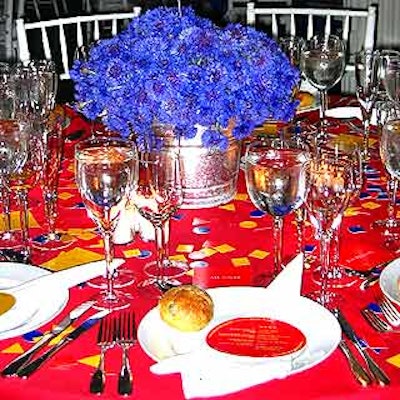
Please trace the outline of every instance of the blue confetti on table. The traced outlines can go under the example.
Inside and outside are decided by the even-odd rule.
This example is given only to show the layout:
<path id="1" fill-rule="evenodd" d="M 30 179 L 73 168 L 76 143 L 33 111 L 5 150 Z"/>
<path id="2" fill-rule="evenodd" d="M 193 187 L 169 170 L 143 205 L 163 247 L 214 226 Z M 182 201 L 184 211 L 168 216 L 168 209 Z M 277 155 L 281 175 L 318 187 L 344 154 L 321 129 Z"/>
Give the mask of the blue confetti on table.
<path id="1" fill-rule="evenodd" d="M 259 218 L 263 217 L 266 213 L 260 210 L 254 210 L 250 212 L 250 217 L 255 218 Z"/>
<path id="2" fill-rule="evenodd" d="M 370 198 L 371 196 L 369 193 L 365 192 L 361 192 L 359 196 L 360 199 Z"/>
<path id="3" fill-rule="evenodd" d="M 362 226 L 356 225 L 355 226 L 351 226 L 348 228 L 349 232 L 354 234 L 365 233 L 366 231 Z"/>
<path id="4" fill-rule="evenodd" d="M 306 244 L 304 247 L 304 251 L 310 253 L 311 253 L 316 249 L 316 245 Z"/>
<path id="5" fill-rule="evenodd" d="M 199 268 L 204 268 L 209 266 L 209 263 L 205 261 L 201 260 L 197 260 L 190 263 L 189 266 L 194 269 Z"/>
<path id="6" fill-rule="evenodd" d="M 139 255 L 136 257 L 140 259 L 145 259 L 150 257 L 152 254 L 152 252 L 148 250 L 141 250 Z"/>
<path id="7" fill-rule="evenodd" d="M 201 226 L 197 226 L 199 227 L 194 227 L 192 231 L 193 233 L 202 235 L 203 234 L 208 234 L 210 232 L 210 228 L 209 227 Z"/>
<path id="8" fill-rule="evenodd" d="M 175 214 L 170 218 L 177 221 L 178 221 L 183 219 L 184 217 L 184 215 L 182 214 Z"/>
<path id="9" fill-rule="evenodd" d="M 24 340 L 29 342 L 33 342 L 36 341 L 34 340 L 43 336 L 43 334 L 42 332 L 38 330 L 34 330 L 27 333 L 22 336 Z"/>

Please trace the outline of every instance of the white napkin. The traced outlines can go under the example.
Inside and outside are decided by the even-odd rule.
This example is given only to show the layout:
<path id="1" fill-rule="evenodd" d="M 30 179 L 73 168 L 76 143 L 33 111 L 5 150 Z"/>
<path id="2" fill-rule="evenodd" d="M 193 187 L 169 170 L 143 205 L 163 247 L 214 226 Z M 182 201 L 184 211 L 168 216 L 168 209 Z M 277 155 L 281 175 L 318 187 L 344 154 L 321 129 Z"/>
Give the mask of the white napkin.
<path id="1" fill-rule="evenodd" d="M 285 359 L 255 362 L 236 362 L 234 357 L 222 356 L 205 345 L 194 352 L 165 359 L 149 367 L 152 373 L 161 375 L 180 372 L 183 392 L 186 399 L 205 397 L 220 396 L 239 391 L 270 380 L 286 377 L 291 371 L 292 363 L 289 358 Z M 298 254 L 266 289 L 268 301 L 272 301 L 277 303 L 295 301 L 300 296 L 304 254 Z"/>
<path id="2" fill-rule="evenodd" d="M 350 106 L 346 107 L 336 107 L 326 110 L 326 115 L 327 117 L 336 118 L 346 118 L 344 119 L 352 118 L 356 118 L 362 121 L 362 115 L 360 107 L 353 107 Z M 377 120 L 376 111 L 377 110 L 373 109 L 371 119 L 371 121 L 370 121 L 372 125 L 377 125 Z"/>

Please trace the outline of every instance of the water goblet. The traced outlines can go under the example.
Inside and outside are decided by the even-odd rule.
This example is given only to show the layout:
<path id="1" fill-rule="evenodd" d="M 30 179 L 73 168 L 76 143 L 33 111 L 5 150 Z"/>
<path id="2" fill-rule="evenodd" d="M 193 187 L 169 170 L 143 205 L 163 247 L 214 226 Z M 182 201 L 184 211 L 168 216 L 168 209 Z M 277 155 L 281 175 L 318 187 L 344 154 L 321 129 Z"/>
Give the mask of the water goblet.
<path id="1" fill-rule="evenodd" d="M 308 151 L 303 142 L 296 140 L 277 138 L 266 138 L 262 140 L 251 142 L 246 149 L 245 160 L 245 174 L 247 191 L 254 205 L 260 210 L 269 213 L 273 218 L 273 234 L 274 262 L 273 271 L 265 274 L 264 280 L 267 285 L 282 269 L 283 222 L 284 217 L 300 207 L 304 203 L 307 188 L 306 173 L 307 163 L 309 159 Z"/>
<path id="2" fill-rule="evenodd" d="M 145 265 L 144 272 L 150 277 L 139 283 L 140 288 L 147 289 L 147 294 L 159 296 L 159 290 L 162 285 L 172 281 L 184 275 L 188 269 L 187 263 L 174 261 L 169 258 L 168 242 L 170 237 L 169 226 L 170 217 L 181 207 L 183 200 L 182 173 L 180 154 L 175 147 L 161 144 L 159 148 L 141 152 L 139 156 L 139 178 L 130 198 L 141 216 L 150 221 L 155 231 L 156 261 Z"/>
<path id="3" fill-rule="evenodd" d="M 372 112 L 378 93 L 378 78 L 379 56 L 378 52 L 370 50 L 364 50 L 356 54 L 355 59 L 356 92 L 356 95 L 361 109 L 364 128 L 363 133 L 363 154 L 364 160 L 369 160 L 369 142 L 370 124 Z"/>
<path id="4" fill-rule="evenodd" d="M 338 83 L 342 78 L 345 68 L 345 43 L 338 37 L 333 35 L 315 36 L 307 41 L 301 55 L 301 70 L 311 85 L 318 89 L 320 96 L 320 119 L 321 137 L 325 139 L 326 133 L 326 129 L 328 125 L 326 118 L 327 100 L 327 91 Z"/>
<path id="5" fill-rule="evenodd" d="M 117 270 L 112 267 L 114 252 L 112 237 L 122 209 L 125 207 L 128 195 L 134 183 L 136 170 L 137 156 L 134 144 L 130 141 L 110 137 L 90 139 L 77 144 L 75 151 L 75 165 L 77 185 L 88 213 L 97 225 L 103 239 L 106 267 L 105 274 L 108 286 L 97 296 L 95 307 L 101 309 L 121 309 L 129 306 L 130 299 L 128 294 L 114 289 L 114 281 L 117 275 Z"/>
<path id="6" fill-rule="evenodd" d="M 316 153 L 312 159 L 308 171 L 308 188 L 307 199 L 305 203 L 309 213 L 310 219 L 315 228 L 320 239 L 320 273 L 321 277 L 320 290 L 308 295 L 329 309 L 336 305 L 339 298 L 332 290 L 332 265 L 330 261 L 330 253 L 331 241 L 335 224 L 340 219 L 351 200 L 354 187 L 354 174 L 351 161 L 326 154 Z"/>

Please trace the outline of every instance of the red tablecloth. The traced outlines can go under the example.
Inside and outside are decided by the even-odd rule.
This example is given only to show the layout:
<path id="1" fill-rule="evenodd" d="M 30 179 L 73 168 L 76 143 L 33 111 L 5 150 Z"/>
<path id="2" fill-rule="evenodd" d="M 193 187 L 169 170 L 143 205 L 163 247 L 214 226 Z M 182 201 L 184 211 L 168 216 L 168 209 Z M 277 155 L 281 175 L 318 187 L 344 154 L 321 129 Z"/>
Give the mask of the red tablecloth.
<path id="1" fill-rule="evenodd" d="M 272 264 L 271 217 L 256 218 L 250 214 L 255 209 L 246 193 L 243 175 L 241 171 L 237 198 L 229 204 L 216 208 L 197 210 L 180 210 L 177 217 L 172 220 L 171 254 L 178 254 L 188 257 L 188 253 L 175 251 L 179 245 L 192 245 L 195 251 L 207 246 L 221 250 L 203 260 L 209 264 L 192 270 L 194 283 L 206 287 L 253 284 L 256 275 Z M 392 380 L 392 385 L 384 388 L 373 386 L 363 389 L 356 383 L 341 352 L 337 350 L 327 359 L 313 368 L 281 380 L 276 380 L 224 397 L 228 399 L 379 399 L 390 399 L 400 396 L 400 344 L 395 333 L 375 334 L 361 316 L 359 310 L 371 301 L 380 290 L 378 284 L 364 292 L 357 284 L 340 291 L 344 298 L 344 311 L 357 330 L 373 342 L 378 342 L 386 347 L 374 356 Z M 0 378 L 0 399 L 40 399 L 79 400 L 92 398 L 88 391 L 89 380 L 100 352 L 96 344 L 96 327 L 64 349 L 29 379 Z M 374 158 L 370 164 L 372 169 L 367 177 L 361 198 L 347 210 L 341 231 L 341 261 L 357 268 L 367 268 L 382 261 L 396 258 L 396 253 L 385 249 L 380 233 L 371 229 L 371 221 L 386 217 L 387 200 L 384 196 L 386 189 L 386 177 L 378 158 L 375 144 Z M 98 235 L 90 235 L 93 230 L 93 224 L 80 204 L 74 181 L 72 162 L 68 158 L 72 153 L 72 145 L 67 145 L 59 193 L 60 214 L 57 226 L 75 235 L 76 241 L 62 252 L 80 248 L 102 255 L 102 247 Z M 148 371 L 153 362 L 137 344 L 131 351 L 131 359 L 134 376 L 134 397 L 141 400 L 158 398 L 183 399 L 179 375 L 157 376 Z M 139 273 L 149 258 L 136 257 L 134 249 L 154 251 L 154 244 L 137 238 L 133 242 L 116 248 L 116 256 L 128 256 L 125 266 Z M 0 341 L 0 368 L 30 346 L 33 334 Z M 104 399 L 118 398 L 116 387 L 121 354 L 118 348 L 107 353 L 106 368 L 108 372 Z M 284 251 L 286 261 L 294 256 L 296 242 L 296 233 L 293 217 L 289 215 L 285 220 Z M 54 321 L 59 321 L 70 309 L 92 295 L 95 290 L 86 286 L 70 289 L 70 299 L 65 309 Z M 155 305 L 154 301 L 137 296 L 132 304 L 138 322 Z M 31 212 L 40 227 L 43 223 L 43 212 L 40 200 L 40 190 L 32 192 Z M 305 239 L 309 260 L 318 254 L 313 228 L 307 225 Z M 33 256 L 35 263 L 44 264 L 58 255 L 58 251 L 40 252 L 35 250 Z M 304 292 L 312 289 L 309 269 L 304 274 Z M 271 253 L 264 258 L 253 257 L 255 250 Z M 52 327 L 50 322 L 36 331 L 37 336 Z M 41 227 L 31 228 L 32 237 L 42 232 Z M 195 227 L 207 227 L 206 233 L 199 234 Z M 75 133 L 73 140 L 81 136 L 70 127 L 68 134 Z M 85 136 L 87 125 L 82 123 L 81 127 Z M 336 133 L 346 133 L 342 125 Z M 309 114 L 309 119 L 315 118 L 315 114 Z"/>

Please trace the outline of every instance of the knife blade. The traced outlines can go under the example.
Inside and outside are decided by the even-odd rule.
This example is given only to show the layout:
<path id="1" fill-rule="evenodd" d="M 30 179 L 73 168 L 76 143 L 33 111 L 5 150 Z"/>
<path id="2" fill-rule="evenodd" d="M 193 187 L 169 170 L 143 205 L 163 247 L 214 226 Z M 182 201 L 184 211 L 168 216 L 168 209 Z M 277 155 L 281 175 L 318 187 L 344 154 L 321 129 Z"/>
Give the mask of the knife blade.
<path id="1" fill-rule="evenodd" d="M 390 379 L 385 373 L 376 363 L 369 354 L 366 348 L 362 347 L 359 339 L 354 330 L 348 322 L 340 310 L 336 310 L 336 316 L 344 334 L 353 344 L 365 361 L 375 381 L 381 386 L 385 386 L 390 384 Z"/>
<path id="2" fill-rule="evenodd" d="M 48 343 L 54 338 L 71 326 L 74 321 L 75 321 L 87 311 L 96 301 L 91 300 L 83 303 L 74 308 L 70 313 L 49 332 L 43 335 L 41 339 L 30 348 L 12 361 L 2 370 L 1 375 L 4 376 L 11 376 L 16 374 L 18 370 L 30 361 L 34 354 L 35 354 Z"/>
<path id="3" fill-rule="evenodd" d="M 17 371 L 17 376 L 27 378 L 38 369 L 52 356 L 59 351 L 68 344 L 75 340 L 82 334 L 88 330 L 98 322 L 98 321 L 111 312 L 110 310 L 102 310 L 88 318 L 80 325 L 39 357 L 28 363 Z"/>

